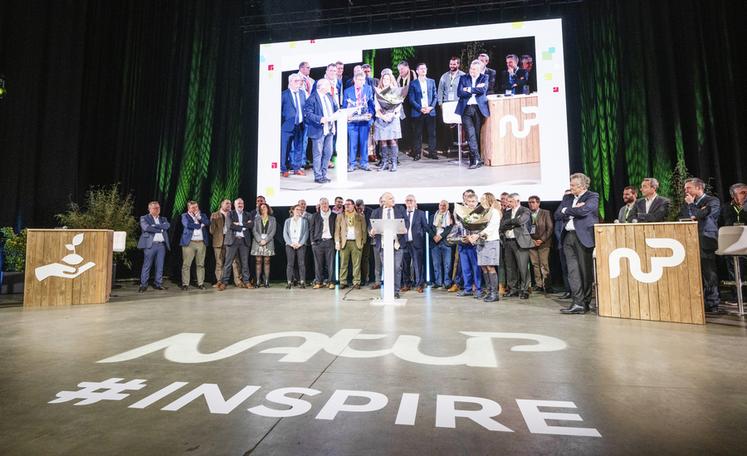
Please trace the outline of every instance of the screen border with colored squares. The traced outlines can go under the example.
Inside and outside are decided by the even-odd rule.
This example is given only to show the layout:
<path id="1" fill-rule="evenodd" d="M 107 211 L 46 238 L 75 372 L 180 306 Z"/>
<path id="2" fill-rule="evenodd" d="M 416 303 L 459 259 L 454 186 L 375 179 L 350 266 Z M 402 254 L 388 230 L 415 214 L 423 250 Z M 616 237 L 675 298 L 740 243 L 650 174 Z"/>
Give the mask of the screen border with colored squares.
<path id="1" fill-rule="evenodd" d="M 465 188 L 471 188 L 479 193 L 508 191 L 527 196 L 536 194 L 543 200 L 559 200 L 567 186 L 569 163 L 562 23 L 561 19 L 542 20 L 323 39 L 261 44 L 259 51 L 257 193 L 266 196 L 277 206 L 291 206 L 301 198 L 311 201 L 343 193 L 349 198 L 360 198 L 367 202 L 375 202 L 384 191 L 391 191 L 399 201 L 407 194 L 414 194 L 420 203 L 436 203 L 441 200 L 459 201 Z M 307 170 L 306 183 L 292 187 L 286 186 L 280 172 L 281 114 L 281 92 L 288 87 L 287 75 L 298 70 L 299 62 L 306 61 L 313 68 L 324 69 L 330 63 L 342 61 L 347 69 L 362 62 L 364 52 L 371 49 L 384 49 L 405 46 L 426 46 L 473 41 L 488 42 L 533 37 L 535 46 L 534 65 L 538 111 L 535 118 L 539 134 L 539 162 L 526 165 L 494 166 L 473 170 L 448 164 L 448 160 L 440 160 L 439 166 L 420 170 L 419 177 L 432 171 L 434 179 L 413 179 L 405 173 L 366 173 L 364 182 L 358 181 L 361 171 L 339 176 L 333 168 L 329 170 L 330 184 L 315 184 L 311 170 Z M 428 77 L 437 81 L 448 66 L 438 67 L 429 61 Z M 474 172 L 481 172 L 486 168 L 502 171 L 493 179 L 476 179 Z M 489 65 L 499 73 L 505 68 L 503 56 L 495 55 Z M 469 65 L 462 62 L 462 70 L 467 71 Z M 468 157 L 468 153 L 463 146 L 463 157 Z"/>

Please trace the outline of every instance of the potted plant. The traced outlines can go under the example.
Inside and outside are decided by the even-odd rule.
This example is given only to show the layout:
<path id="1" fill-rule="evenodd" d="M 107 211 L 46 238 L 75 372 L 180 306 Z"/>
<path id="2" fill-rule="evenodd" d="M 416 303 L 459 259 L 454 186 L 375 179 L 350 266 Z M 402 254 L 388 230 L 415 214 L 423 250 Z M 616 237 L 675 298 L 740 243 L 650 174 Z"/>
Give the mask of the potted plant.
<path id="1" fill-rule="evenodd" d="M 12 227 L 4 227 L 0 229 L 0 263 L 2 267 L 0 271 L 1 280 L 0 293 L 4 294 L 19 293 L 23 292 L 26 244 L 26 229 L 17 234 Z"/>

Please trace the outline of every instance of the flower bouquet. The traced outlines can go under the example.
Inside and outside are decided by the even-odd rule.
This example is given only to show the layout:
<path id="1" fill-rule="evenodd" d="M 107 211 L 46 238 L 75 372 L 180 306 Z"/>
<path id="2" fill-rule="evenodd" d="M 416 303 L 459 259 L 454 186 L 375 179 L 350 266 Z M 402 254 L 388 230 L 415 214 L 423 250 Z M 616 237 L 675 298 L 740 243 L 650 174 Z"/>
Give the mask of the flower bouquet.
<path id="1" fill-rule="evenodd" d="M 380 90 L 375 88 L 376 98 L 382 110 L 388 112 L 392 111 L 402 104 L 407 95 L 407 89 L 405 88 L 391 87 L 391 86 Z"/>
<path id="2" fill-rule="evenodd" d="M 481 205 L 474 208 L 470 208 L 460 203 L 456 203 L 454 209 L 455 220 L 455 225 L 452 229 L 447 237 L 447 243 L 451 245 L 464 244 L 472 244 L 467 239 L 470 235 L 479 233 L 486 227 L 490 220 L 491 213 Z"/>

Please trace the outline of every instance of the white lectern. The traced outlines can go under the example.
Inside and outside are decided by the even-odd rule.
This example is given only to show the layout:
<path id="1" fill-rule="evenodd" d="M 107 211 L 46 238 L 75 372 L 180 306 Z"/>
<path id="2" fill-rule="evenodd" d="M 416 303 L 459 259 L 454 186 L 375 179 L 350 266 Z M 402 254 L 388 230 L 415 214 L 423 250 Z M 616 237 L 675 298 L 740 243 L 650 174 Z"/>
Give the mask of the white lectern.
<path id="1" fill-rule="evenodd" d="M 747 256 L 747 226 L 727 226 L 719 228 L 718 237 L 718 249 L 715 253 L 722 256 L 731 256 L 734 263 L 735 282 L 737 296 L 736 311 L 730 309 L 729 313 L 741 316 L 747 315 L 745 313 L 742 289 L 743 285 L 741 278 L 740 261 L 739 263 L 740 256 Z M 730 303 L 726 303 L 726 307 L 736 307 Z"/>
<path id="2" fill-rule="evenodd" d="M 349 146 L 348 145 L 348 131 L 347 127 L 348 121 L 348 116 L 356 111 L 356 107 L 350 108 L 342 108 L 337 110 L 332 116 L 332 120 L 336 121 L 336 140 L 337 160 L 335 168 L 336 179 L 324 186 L 327 188 L 348 188 L 362 186 L 362 182 L 352 182 L 348 181 L 348 174 L 347 167 Z"/>
<path id="3" fill-rule="evenodd" d="M 371 305 L 390 305 L 401 306 L 406 304 L 406 299 L 395 299 L 394 292 L 394 244 L 396 234 L 403 234 L 407 233 L 407 229 L 405 225 L 404 219 L 371 219 L 372 228 L 375 234 L 382 234 L 382 246 L 384 254 L 383 262 L 384 274 L 384 297 L 372 301 Z"/>

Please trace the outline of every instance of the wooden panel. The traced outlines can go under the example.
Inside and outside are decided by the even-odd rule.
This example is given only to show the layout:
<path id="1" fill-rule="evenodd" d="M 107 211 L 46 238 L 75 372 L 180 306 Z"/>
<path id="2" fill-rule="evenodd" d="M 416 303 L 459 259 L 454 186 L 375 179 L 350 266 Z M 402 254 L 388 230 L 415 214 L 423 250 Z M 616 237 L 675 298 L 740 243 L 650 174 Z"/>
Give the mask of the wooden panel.
<path id="1" fill-rule="evenodd" d="M 705 322 L 703 289 L 702 284 L 702 275 L 699 258 L 700 258 L 700 252 L 699 239 L 696 225 L 690 225 L 687 230 L 686 258 L 688 259 L 689 284 L 688 289 L 689 301 L 692 323 L 704 324 Z"/>
<path id="2" fill-rule="evenodd" d="M 528 135 L 523 138 L 517 137 L 513 134 L 514 128 L 524 131 L 525 127 L 524 118 L 532 119 L 539 116 L 532 114 L 526 114 L 522 111 L 522 107 L 533 106 L 538 106 L 538 95 L 520 95 L 488 100 L 490 115 L 483 124 L 481 131 L 481 154 L 485 163 L 491 166 L 513 165 L 539 162 L 540 153 L 539 148 L 539 125 L 532 126 Z M 517 126 L 507 128 L 507 133 L 504 137 L 500 137 L 500 120 L 508 115 L 514 116 L 518 122 Z"/>
<path id="3" fill-rule="evenodd" d="M 638 282 L 629 274 L 629 261 L 628 263 L 628 271 L 625 277 L 627 278 L 628 286 L 628 295 L 630 311 L 630 319 L 640 319 L 640 305 L 638 293 Z M 634 250 L 640 254 L 640 252 L 636 246 L 636 238 L 638 231 L 637 226 L 630 224 L 624 224 L 625 238 L 625 246 Z"/>
<path id="4" fill-rule="evenodd" d="M 651 284 L 647 284 L 645 293 L 646 293 L 648 299 L 649 313 L 649 319 L 656 321 L 660 320 L 660 311 L 658 295 L 659 281 Z M 644 239 L 649 238 L 664 237 L 657 235 L 657 225 L 644 225 Z M 655 255 L 655 250 L 647 248 L 646 264 L 651 265 L 651 256 Z"/>
<path id="5" fill-rule="evenodd" d="M 595 228 L 596 261 L 597 281 L 597 308 L 600 315 L 611 315 L 611 288 L 612 282 L 608 280 L 599 281 L 599 277 L 608 277 L 609 273 L 608 263 L 606 260 L 609 254 L 608 245 L 608 240 L 611 236 L 610 232 L 601 228 Z"/>
<path id="6" fill-rule="evenodd" d="M 41 230 L 29 229 L 28 233 L 24 299 L 24 306 L 29 307 L 59 306 L 77 304 L 104 303 L 108 301 L 111 285 L 113 232 L 108 230 Z M 68 248 L 76 234 L 83 234 L 82 242 L 76 246 Z M 42 280 L 37 279 L 36 270 L 41 267 Z M 67 256 L 73 254 L 80 256 L 77 260 Z"/>
<path id="7" fill-rule="evenodd" d="M 653 249 L 649 253 L 649 248 L 646 243 L 646 226 L 642 227 L 643 232 L 641 232 L 641 228 L 637 228 L 634 233 L 635 243 L 635 251 L 640 252 L 641 260 L 641 268 L 643 272 L 650 272 L 650 257 L 654 255 Z M 651 320 L 650 312 L 649 295 L 649 284 L 643 283 L 638 281 L 634 281 L 636 285 L 639 302 L 639 307 L 640 319 L 645 320 Z"/>

